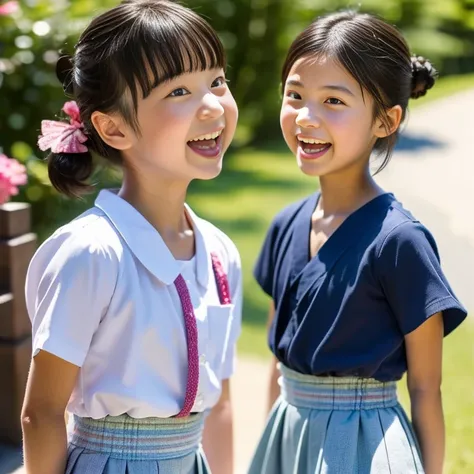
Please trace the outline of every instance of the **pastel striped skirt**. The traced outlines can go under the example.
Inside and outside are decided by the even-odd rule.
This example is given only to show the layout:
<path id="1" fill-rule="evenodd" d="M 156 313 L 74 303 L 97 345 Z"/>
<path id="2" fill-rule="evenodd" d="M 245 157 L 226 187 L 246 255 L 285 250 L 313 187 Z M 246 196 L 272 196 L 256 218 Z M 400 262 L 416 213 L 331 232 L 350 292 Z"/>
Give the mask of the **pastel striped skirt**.
<path id="1" fill-rule="evenodd" d="M 396 382 L 382 383 L 371 379 L 305 376 L 280 365 L 281 374 L 281 396 L 273 408 L 249 469 L 249 474 L 403 474 L 424 473 L 414 433 L 403 409 L 397 401 Z"/>
<path id="2" fill-rule="evenodd" d="M 195 414 L 185 418 L 170 418 L 166 419 L 156 418 L 135 419 L 125 415 L 100 419 L 74 417 L 70 433 L 66 474 L 209 474 L 210 472 L 200 445 L 204 423 L 204 414 Z"/>

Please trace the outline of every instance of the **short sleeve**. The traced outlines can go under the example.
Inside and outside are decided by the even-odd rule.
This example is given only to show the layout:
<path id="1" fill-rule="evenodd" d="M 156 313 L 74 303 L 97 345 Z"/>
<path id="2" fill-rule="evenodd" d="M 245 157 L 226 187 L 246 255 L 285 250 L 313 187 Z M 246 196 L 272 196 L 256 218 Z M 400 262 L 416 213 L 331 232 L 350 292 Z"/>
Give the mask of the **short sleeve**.
<path id="1" fill-rule="evenodd" d="M 265 293 L 271 297 L 273 297 L 273 289 L 275 266 L 276 240 L 278 233 L 278 228 L 277 219 L 274 219 L 268 230 L 262 247 L 253 270 L 254 277 L 259 285 Z"/>
<path id="2" fill-rule="evenodd" d="M 228 278 L 233 306 L 231 326 L 229 332 L 229 340 L 227 346 L 226 352 L 223 359 L 222 376 L 223 380 L 230 378 L 234 373 L 236 368 L 237 352 L 237 341 L 241 333 L 242 320 L 243 290 L 241 260 L 237 248 L 233 245 L 232 254 L 229 264 Z"/>
<path id="3" fill-rule="evenodd" d="M 28 313 L 32 323 L 33 349 L 33 357 L 41 350 L 49 352 L 77 366 L 82 366 L 88 352 L 93 336 L 106 312 L 115 287 L 117 276 L 117 259 L 83 231 L 76 231 L 75 235 L 68 233 L 61 233 L 50 238 L 38 249 L 29 266 L 26 284 L 26 297 Z"/>
<path id="4" fill-rule="evenodd" d="M 409 221 L 402 224 L 395 228 L 386 238 L 381 248 L 377 265 L 380 280 L 389 305 L 397 320 L 402 333 L 406 335 L 415 330 L 431 316 L 439 312 L 443 313 L 445 336 L 454 330 L 468 316 L 466 311 L 455 296 L 441 268 L 436 244 L 432 236 L 421 224 Z"/>

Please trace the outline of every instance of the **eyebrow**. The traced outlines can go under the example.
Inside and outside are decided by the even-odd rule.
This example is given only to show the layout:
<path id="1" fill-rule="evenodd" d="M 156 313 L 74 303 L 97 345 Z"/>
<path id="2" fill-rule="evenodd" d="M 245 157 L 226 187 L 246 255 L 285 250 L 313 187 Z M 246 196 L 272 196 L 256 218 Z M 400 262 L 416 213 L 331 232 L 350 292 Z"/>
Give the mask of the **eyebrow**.
<path id="1" fill-rule="evenodd" d="M 346 87 L 341 85 L 333 85 L 329 84 L 329 85 L 322 86 L 321 89 L 325 90 L 329 90 L 342 92 L 352 96 L 356 96 Z M 288 86 L 293 86 L 297 87 L 304 88 L 304 86 L 302 82 L 298 80 L 291 80 L 291 79 L 286 82 L 287 87 Z"/>

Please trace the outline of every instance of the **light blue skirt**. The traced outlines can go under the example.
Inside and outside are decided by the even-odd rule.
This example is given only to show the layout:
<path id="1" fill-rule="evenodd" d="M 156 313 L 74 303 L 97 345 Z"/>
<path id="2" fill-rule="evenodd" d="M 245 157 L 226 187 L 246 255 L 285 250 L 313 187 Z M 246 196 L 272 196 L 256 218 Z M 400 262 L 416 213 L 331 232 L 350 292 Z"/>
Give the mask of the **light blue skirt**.
<path id="1" fill-rule="evenodd" d="M 424 473 L 416 439 L 410 423 L 397 398 L 395 382 L 383 383 L 371 379 L 327 377 L 316 377 L 299 374 L 281 365 L 281 395 L 273 408 L 251 464 L 248 474 L 419 474 Z"/>
<path id="2" fill-rule="evenodd" d="M 204 423 L 204 414 L 195 414 L 185 418 L 170 418 L 166 419 L 156 418 L 135 419 L 125 415 L 100 419 L 74 417 L 70 433 L 66 474 L 211 474 L 200 444 Z"/>

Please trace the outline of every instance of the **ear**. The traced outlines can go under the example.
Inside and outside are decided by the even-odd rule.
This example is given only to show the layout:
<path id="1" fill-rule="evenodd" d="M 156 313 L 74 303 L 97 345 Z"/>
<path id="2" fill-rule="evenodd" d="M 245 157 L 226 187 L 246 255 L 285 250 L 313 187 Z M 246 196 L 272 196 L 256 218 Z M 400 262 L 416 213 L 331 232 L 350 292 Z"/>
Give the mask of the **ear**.
<path id="1" fill-rule="evenodd" d="M 131 130 L 120 116 L 116 115 L 106 114 L 98 111 L 94 111 L 91 117 L 91 121 L 98 134 L 105 143 L 118 150 L 126 150 L 132 145 L 133 137 Z"/>
<path id="2" fill-rule="evenodd" d="M 395 133 L 398 129 L 400 125 L 403 111 L 400 105 L 396 105 L 386 111 L 386 116 L 384 119 L 380 118 L 376 118 L 374 125 L 374 135 L 379 138 L 384 138 Z"/>

